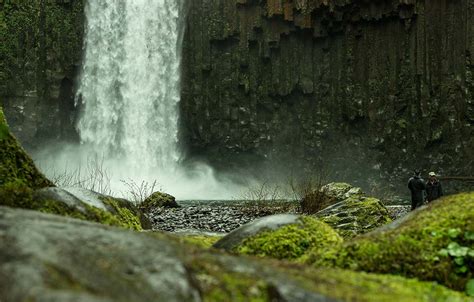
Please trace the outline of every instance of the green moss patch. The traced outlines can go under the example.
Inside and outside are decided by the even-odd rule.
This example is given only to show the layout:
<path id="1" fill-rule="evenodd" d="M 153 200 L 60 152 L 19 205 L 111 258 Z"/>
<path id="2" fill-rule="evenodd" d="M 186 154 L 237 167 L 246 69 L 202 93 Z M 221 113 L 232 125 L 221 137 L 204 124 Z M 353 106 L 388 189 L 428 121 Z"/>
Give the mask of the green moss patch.
<path id="1" fill-rule="evenodd" d="M 6 122 L 1 107 L 0 110 L 0 187 L 8 183 L 13 183 L 20 181 L 33 189 L 51 186 L 55 185 L 50 181 L 37 169 L 32 160 L 20 145 L 12 134 L 8 130 L 8 126 Z"/>
<path id="2" fill-rule="evenodd" d="M 110 204 L 116 209 L 116 214 L 94 207 L 84 203 L 85 210 L 81 210 L 73 206 L 69 206 L 61 201 L 51 200 L 43 200 L 39 201 L 33 198 L 33 190 L 21 180 L 7 183 L 0 187 L 0 206 L 6 206 L 34 210 L 46 213 L 70 217 L 78 219 L 92 221 L 107 225 L 121 227 L 136 230 L 142 230 L 138 217 L 125 208 L 119 206 L 111 200 Z"/>
<path id="3" fill-rule="evenodd" d="M 219 236 L 216 236 L 198 235 L 186 235 L 182 236 L 179 236 L 181 242 L 185 242 L 188 243 L 204 248 L 211 248 L 213 244 L 223 237 Z"/>
<path id="4" fill-rule="evenodd" d="M 157 207 L 178 208 L 179 206 L 176 201 L 174 197 L 172 195 L 160 192 L 155 192 L 148 197 L 140 204 L 140 208 L 146 211 Z"/>
<path id="5" fill-rule="evenodd" d="M 317 214 L 316 216 L 334 228 L 343 238 L 351 238 L 359 234 L 363 234 L 392 221 L 389 213 L 379 199 L 368 197 L 358 196 L 345 199 L 339 207 L 332 213 L 327 213 Z"/>
<path id="6" fill-rule="evenodd" d="M 332 249 L 327 252 L 323 250 L 313 250 L 312 254 L 305 260 L 316 265 L 334 266 L 369 272 L 403 275 L 409 277 L 415 277 L 421 280 L 436 281 L 453 289 L 465 291 L 467 282 L 473 277 L 474 267 L 474 202 L 474 193 L 464 193 L 447 197 L 431 204 L 425 209 L 417 212 L 400 226 L 358 237 L 341 245 L 339 249 Z"/>
<path id="7" fill-rule="evenodd" d="M 265 231 L 247 239 L 235 249 L 240 254 L 255 255 L 265 257 L 271 257 L 281 259 L 295 260 L 300 258 L 313 249 L 317 250 L 339 245 L 342 243 L 341 237 L 328 225 L 316 219 L 309 217 L 301 217 L 302 224 L 293 224 L 285 226 L 273 231 Z"/>

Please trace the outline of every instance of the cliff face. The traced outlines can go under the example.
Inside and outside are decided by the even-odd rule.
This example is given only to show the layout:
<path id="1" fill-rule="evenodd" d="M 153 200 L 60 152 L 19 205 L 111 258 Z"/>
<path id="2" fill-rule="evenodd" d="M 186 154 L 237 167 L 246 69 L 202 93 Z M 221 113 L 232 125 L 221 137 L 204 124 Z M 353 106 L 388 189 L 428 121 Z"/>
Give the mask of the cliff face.
<path id="1" fill-rule="evenodd" d="M 366 179 L 371 175 L 392 178 L 406 175 L 415 167 L 438 171 L 444 174 L 471 174 L 474 170 L 474 78 L 474 0 L 457 1 L 387 0 L 376 1 L 342 0 L 269 0 L 263 1 L 241 0 L 193 0 L 190 4 L 187 28 L 184 40 L 182 107 L 183 136 L 189 144 L 189 153 L 200 155 L 222 166 L 242 163 L 229 159 L 263 160 L 290 167 L 295 163 L 309 170 L 323 166 L 332 171 L 340 171 L 332 176 L 341 180 Z"/>
<path id="2" fill-rule="evenodd" d="M 61 136 L 66 137 L 73 135 L 74 90 L 75 80 L 82 55 L 82 42 L 84 17 L 82 0 L 25 0 L 19 1 L 5 0 L 0 2 L 0 35 L 2 39 L 0 47 L 0 103 L 3 107 L 14 132 L 26 147 L 32 148 L 36 146 L 38 142 Z"/>

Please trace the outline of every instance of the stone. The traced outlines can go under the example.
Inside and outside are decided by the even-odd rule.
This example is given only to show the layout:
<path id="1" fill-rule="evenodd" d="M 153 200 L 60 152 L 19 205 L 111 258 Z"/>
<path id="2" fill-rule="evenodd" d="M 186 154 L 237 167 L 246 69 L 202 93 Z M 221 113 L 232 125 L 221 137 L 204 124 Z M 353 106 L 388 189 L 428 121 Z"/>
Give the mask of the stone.
<path id="1" fill-rule="evenodd" d="M 248 237 L 232 250 L 240 254 L 253 255 L 261 257 L 270 257 L 278 259 L 283 259 L 291 261 L 305 262 L 307 256 L 313 250 L 321 250 L 334 249 L 342 243 L 343 239 L 329 226 L 325 223 L 316 219 L 305 216 L 300 216 L 297 221 L 291 224 L 283 225 L 275 229 L 264 229 L 252 236 Z"/>
<path id="2" fill-rule="evenodd" d="M 139 233 L 54 215 L 0 206 L 0 300 L 7 302 L 32 300 L 39 301 L 82 301 L 87 302 L 124 301 L 267 301 L 324 302 L 347 301 L 445 301 L 449 298 L 461 302 L 468 301 L 467 297 L 432 283 L 425 283 L 394 276 L 386 276 L 331 269 L 317 269 L 288 264 L 283 265 L 273 262 L 230 255 L 211 249 L 202 249 L 192 244 L 181 243 L 169 235 L 156 233 Z"/>
<path id="3" fill-rule="evenodd" d="M 314 251 L 314 258 L 308 257 L 308 262 L 318 266 L 335 266 L 343 268 L 388 274 L 396 274 L 428 281 L 435 281 L 446 286 L 464 292 L 466 284 L 474 275 L 473 265 L 474 245 L 474 192 L 444 197 L 414 211 L 390 224 L 381 227 L 369 233 L 353 238 L 335 249 Z M 455 248 L 463 253 L 455 253 Z"/>
<path id="4" fill-rule="evenodd" d="M 70 187 L 64 188 L 47 188 L 34 192 L 33 199 L 37 201 L 52 201 L 64 203 L 67 206 L 86 214 L 86 220 L 90 220 L 98 222 L 103 222 L 101 219 L 97 220 L 97 215 L 90 215 L 94 212 L 100 211 L 110 214 L 105 216 L 114 215 L 118 220 L 118 224 L 113 218 L 112 223 L 105 223 L 108 224 L 117 225 L 138 230 L 151 228 L 151 223 L 147 217 L 134 205 L 130 201 L 123 199 L 105 195 L 84 188 Z"/>
<path id="5" fill-rule="evenodd" d="M 181 107 L 184 140 L 197 158 L 204 158 L 220 169 L 254 169 L 256 175 L 261 175 L 262 168 L 298 171 L 311 176 L 318 167 L 332 172 L 334 179 L 343 179 L 364 188 L 371 188 L 374 181 L 381 184 L 377 187 L 406 190 L 404 179 L 408 178 L 414 162 L 427 172 L 435 167 L 445 175 L 471 175 L 474 156 L 473 98 L 474 90 L 472 55 L 474 51 L 472 28 L 464 24 L 472 24 L 472 17 L 461 20 L 455 17 L 473 11 L 470 2 L 409 0 L 349 1 L 301 1 L 277 0 L 249 1 L 231 0 L 225 1 L 201 0 L 191 2 L 183 44 L 183 73 Z M 201 112 L 217 112 L 209 119 L 203 118 Z"/>
<path id="6" fill-rule="evenodd" d="M 332 226 L 336 230 L 345 238 L 351 238 L 357 235 L 368 232 L 392 221 L 390 214 L 386 208 L 379 199 L 365 196 L 360 188 L 354 187 L 346 183 L 331 183 L 322 187 L 318 194 L 320 201 L 324 204 L 332 204 L 313 215 Z"/>
<path id="7" fill-rule="evenodd" d="M 87 213 L 87 209 L 84 202 L 80 199 L 74 195 L 67 191 L 61 188 L 53 187 L 48 187 L 50 188 L 45 188 L 35 191 L 33 195 L 33 199 L 39 202 L 45 202 L 53 200 L 64 203 L 67 206 L 76 209 L 82 213 Z M 105 211 L 105 207 L 101 209 Z"/>
<path id="8" fill-rule="evenodd" d="M 149 211 L 153 208 L 161 207 L 168 208 L 179 208 L 180 206 L 172 195 L 165 193 L 159 192 L 155 192 L 145 199 L 140 205 L 141 208 L 145 210 Z"/>
<path id="9" fill-rule="evenodd" d="M 213 247 L 226 250 L 231 251 L 239 245 L 246 239 L 256 235 L 261 232 L 271 230 L 276 230 L 283 226 L 297 224 L 301 223 L 299 215 L 287 214 L 279 214 L 277 215 L 273 215 L 257 219 L 249 223 L 244 225 L 233 231 L 214 244 Z"/>

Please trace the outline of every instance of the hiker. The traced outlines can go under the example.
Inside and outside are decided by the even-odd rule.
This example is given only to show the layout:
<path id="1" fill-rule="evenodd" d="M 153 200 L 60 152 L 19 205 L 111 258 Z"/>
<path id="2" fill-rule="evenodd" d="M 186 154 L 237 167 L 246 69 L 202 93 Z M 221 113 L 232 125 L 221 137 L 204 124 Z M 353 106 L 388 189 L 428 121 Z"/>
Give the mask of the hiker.
<path id="1" fill-rule="evenodd" d="M 411 199 L 412 205 L 411 210 L 414 210 L 419 207 L 423 205 L 424 197 L 424 190 L 426 190 L 426 185 L 424 181 L 421 177 L 421 173 L 419 170 L 415 170 L 414 173 L 413 177 L 410 178 L 408 184 L 408 188 L 410 189 L 411 193 Z"/>
<path id="2" fill-rule="evenodd" d="M 439 198 L 443 196 L 443 192 L 442 187 L 440 182 L 437 178 L 437 176 L 435 172 L 430 172 L 428 181 L 426 184 L 426 194 L 427 192 L 426 201 L 430 202 Z"/>

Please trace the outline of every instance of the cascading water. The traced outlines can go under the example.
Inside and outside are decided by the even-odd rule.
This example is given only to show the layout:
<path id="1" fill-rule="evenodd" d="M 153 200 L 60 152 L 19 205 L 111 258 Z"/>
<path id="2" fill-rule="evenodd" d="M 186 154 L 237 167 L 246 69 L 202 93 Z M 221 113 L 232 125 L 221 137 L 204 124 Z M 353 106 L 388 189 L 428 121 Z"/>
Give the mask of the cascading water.
<path id="1" fill-rule="evenodd" d="M 87 2 L 86 11 L 87 25 L 86 29 L 85 54 L 78 96 L 78 101 L 83 103 L 83 112 L 78 125 L 81 142 L 90 145 L 95 152 L 104 156 L 120 159 L 122 163 L 132 170 L 159 169 L 170 172 L 176 168 L 179 155 L 177 145 L 178 125 L 179 77 L 182 23 L 180 18 L 182 9 L 181 0 L 123 0 L 119 1 L 101 0 L 92 0 Z"/>
<path id="2" fill-rule="evenodd" d="M 184 169 L 179 164 L 178 131 L 181 40 L 184 29 L 183 15 L 184 0 L 87 0 L 86 7 L 85 53 L 76 101 L 80 106 L 82 113 L 77 125 L 81 141 L 80 146 L 61 143 L 57 146 L 49 146 L 36 155 L 36 160 L 51 178 L 64 177 L 69 181 L 71 170 L 80 179 L 81 183 L 66 181 L 63 185 L 84 186 L 89 189 L 105 188 L 106 193 L 127 197 L 130 181 L 136 184 L 158 182 L 161 189 L 181 199 L 227 199 L 236 197 L 243 189 L 229 181 L 216 180 L 212 169 L 206 165 L 195 163 Z M 89 158 L 99 159 L 91 164 Z M 82 183 L 84 175 L 88 186 Z"/>

